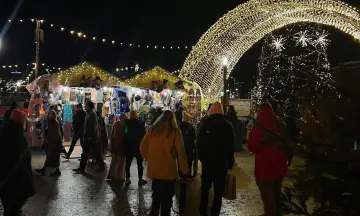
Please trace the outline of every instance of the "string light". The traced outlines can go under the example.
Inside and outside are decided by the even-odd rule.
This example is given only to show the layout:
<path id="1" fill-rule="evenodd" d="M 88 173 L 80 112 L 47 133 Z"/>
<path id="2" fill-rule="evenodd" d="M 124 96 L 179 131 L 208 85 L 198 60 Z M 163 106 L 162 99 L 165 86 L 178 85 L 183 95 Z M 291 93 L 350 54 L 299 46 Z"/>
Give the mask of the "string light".
<path id="1" fill-rule="evenodd" d="M 124 86 L 124 83 L 118 78 L 114 76 L 110 73 L 88 62 L 84 62 L 77 65 L 61 71 L 57 74 L 57 78 L 56 78 L 58 82 L 59 83 L 63 85 L 78 85 L 80 80 L 83 75 L 89 76 L 90 74 L 94 79 L 97 75 L 98 76 L 103 80 L 102 85 L 111 86 Z"/>
<path id="2" fill-rule="evenodd" d="M 149 45 L 140 45 L 142 44 L 135 45 L 132 43 L 126 43 L 122 42 L 118 43 L 117 42 L 116 40 L 110 40 L 110 39 L 106 37 L 104 38 L 100 41 L 104 43 L 107 41 L 111 41 L 111 44 L 115 45 L 118 44 L 121 46 L 125 46 L 139 48 L 144 47 L 148 48 L 153 47 L 155 51 L 156 50 L 161 50 L 157 48 L 161 47 L 163 51 L 164 50 L 173 50 L 173 48 L 174 46 L 167 46 Z M 43 19 L 42 21 L 41 19 L 42 27 L 46 26 L 44 27 L 48 26 L 54 29 L 60 29 L 60 31 L 65 32 L 66 32 L 65 29 L 67 29 L 63 26 L 59 26 L 53 23 L 49 24 L 46 24 Z M 85 32 L 74 30 L 70 30 L 70 35 L 76 35 L 80 38 L 84 39 L 88 38 L 89 36 L 90 35 L 83 33 Z M 188 48 L 189 46 L 175 46 L 176 47 L 179 49 L 177 50 L 188 50 Z M 9 20 L 9 22 L 13 22 L 18 21 L 23 22 L 23 20 Z M 91 38 L 95 41 L 96 39 L 96 37 L 90 37 Z M 33 21 L 34 23 L 35 19 L 30 19 L 32 23 Z"/>
<path id="3" fill-rule="evenodd" d="M 153 68 L 142 72 L 130 78 L 125 80 L 124 83 L 127 86 L 135 86 L 139 88 L 148 89 L 151 87 L 151 82 L 156 80 L 160 80 L 161 81 L 164 79 L 168 80 L 168 88 L 175 90 L 179 88 L 173 84 L 179 81 L 179 77 L 158 66 L 157 66 Z M 189 82 L 184 81 L 184 85 L 185 89 L 190 89 L 195 87 Z"/>
<path id="4" fill-rule="evenodd" d="M 202 36 L 187 58 L 181 70 L 180 77 L 185 80 L 196 82 L 203 89 L 210 89 L 211 91 L 203 91 L 205 97 L 215 100 L 221 91 L 222 87 L 223 73 L 221 63 L 221 56 L 229 56 L 228 75 L 230 74 L 239 60 L 252 46 L 266 35 L 275 30 L 294 23 L 305 22 L 312 22 L 332 26 L 352 36 L 358 41 L 360 38 L 360 16 L 357 10 L 338 0 L 250 0 L 245 3 L 241 4 L 221 18 Z M 326 42 L 320 38 L 319 45 Z"/>

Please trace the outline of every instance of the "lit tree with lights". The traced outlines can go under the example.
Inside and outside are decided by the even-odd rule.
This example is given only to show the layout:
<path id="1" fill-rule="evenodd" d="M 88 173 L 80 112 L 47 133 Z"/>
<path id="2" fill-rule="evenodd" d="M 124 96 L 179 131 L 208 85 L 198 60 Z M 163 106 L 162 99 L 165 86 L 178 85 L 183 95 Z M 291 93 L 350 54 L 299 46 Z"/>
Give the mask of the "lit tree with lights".
<path id="1" fill-rule="evenodd" d="M 322 94 L 324 87 L 332 88 L 334 84 L 330 70 L 330 65 L 327 58 L 327 47 L 330 41 L 327 37 L 329 33 L 319 29 L 317 25 L 302 25 L 300 26 L 289 26 L 284 33 L 280 34 L 275 33 L 266 37 L 265 42 L 262 48 L 262 52 L 258 66 L 259 74 L 257 80 L 257 84 L 252 92 L 252 96 L 259 103 L 262 101 L 267 101 L 274 105 L 281 114 L 285 114 L 289 109 L 297 107 L 296 96 L 296 92 L 301 89 L 310 92 L 314 92 L 307 99 L 312 101 L 316 101 L 316 97 Z"/>

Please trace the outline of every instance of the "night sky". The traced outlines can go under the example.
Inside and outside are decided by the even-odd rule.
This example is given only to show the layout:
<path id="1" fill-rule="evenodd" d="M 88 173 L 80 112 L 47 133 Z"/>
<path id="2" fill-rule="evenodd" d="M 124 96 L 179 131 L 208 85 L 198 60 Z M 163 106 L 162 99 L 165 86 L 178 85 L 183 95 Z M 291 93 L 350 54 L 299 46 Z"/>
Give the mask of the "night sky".
<path id="1" fill-rule="evenodd" d="M 5 33 L 0 52 L 0 66 L 12 64 L 25 65 L 34 61 L 35 50 L 34 35 L 34 24 L 28 19 L 33 18 L 44 19 L 43 29 L 45 36 L 45 41 L 41 48 L 40 62 L 62 68 L 70 66 L 83 61 L 88 60 L 111 72 L 115 71 L 116 67 L 124 67 L 133 62 L 137 62 L 143 68 L 159 65 L 170 71 L 179 70 L 190 50 L 171 50 L 136 48 L 127 46 L 111 45 L 111 40 L 116 40 L 117 44 L 121 42 L 128 44 L 155 45 L 162 47 L 179 46 L 183 47 L 195 45 L 203 33 L 223 15 L 244 1 L 229 0 L 225 1 L 188 0 L 165 1 L 161 0 L 151 1 L 87 0 L 63 0 L 59 1 L 47 0 L 24 0 L 18 13 L 11 23 L 8 22 L 17 4 L 17 0 L 0 0 L 0 30 Z M 360 44 L 356 43 L 352 38 L 332 28 L 326 28 L 331 34 L 330 38 L 332 41 L 329 47 L 329 60 L 333 65 L 339 62 L 360 60 Z M 245 89 L 249 89 L 256 73 L 258 59 L 260 55 L 261 40 L 241 59 L 233 74 L 237 81 L 244 81 Z M 100 42 L 93 42 L 91 38 L 82 39 L 70 34 L 70 30 L 77 30 L 98 38 L 106 38 L 108 42 L 104 44 Z M 360 0 L 347 0 L 346 2 L 354 6 L 360 7 Z M 0 67 L 0 77 L 8 77 L 9 69 L 5 71 Z M 61 32 L 58 28 L 51 28 L 50 24 L 66 27 L 65 32 Z M 23 74 L 27 74 L 30 69 L 23 68 Z M 15 20 L 24 19 L 23 23 Z M 14 79 L 22 77 L 18 74 Z M 9 29 L 5 31 L 7 25 Z"/>

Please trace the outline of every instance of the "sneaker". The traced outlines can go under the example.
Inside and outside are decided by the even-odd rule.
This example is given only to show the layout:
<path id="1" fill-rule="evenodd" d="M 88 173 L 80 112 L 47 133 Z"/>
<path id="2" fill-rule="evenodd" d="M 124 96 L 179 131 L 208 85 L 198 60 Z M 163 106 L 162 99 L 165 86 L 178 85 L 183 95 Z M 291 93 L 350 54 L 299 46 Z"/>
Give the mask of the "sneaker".
<path id="1" fill-rule="evenodd" d="M 50 176 L 52 176 L 56 177 L 61 175 L 61 173 L 59 169 L 55 170 L 54 172 L 50 173 Z"/>
<path id="2" fill-rule="evenodd" d="M 147 181 L 143 179 L 140 179 L 138 183 L 139 186 L 143 186 L 147 184 Z"/>
<path id="3" fill-rule="evenodd" d="M 130 179 L 126 179 L 125 182 L 126 185 L 130 185 L 131 184 L 131 180 Z"/>
<path id="4" fill-rule="evenodd" d="M 45 175 L 46 169 L 44 166 L 43 168 L 39 169 L 35 169 L 34 171 L 42 175 L 42 176 Z"/>
<path id="5" fill-rule="evenodd" d="M 85 172 L 85 169 L 79 168 L 75 169 L 73 169 L 74 172 L 83 173 Z"/>

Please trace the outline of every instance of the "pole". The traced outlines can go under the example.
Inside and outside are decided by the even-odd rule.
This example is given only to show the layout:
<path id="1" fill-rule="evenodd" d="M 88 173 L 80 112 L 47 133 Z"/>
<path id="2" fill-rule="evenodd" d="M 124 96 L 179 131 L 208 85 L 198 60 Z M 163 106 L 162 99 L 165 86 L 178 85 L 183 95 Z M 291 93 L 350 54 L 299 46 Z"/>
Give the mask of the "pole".
<path id="1" fill-rule="evenodd" d="M 227 92 L 226 94 L 227 86 L 226 78 L 227 72 L 227 65 L 224 65 L 223 68 L 223 105 L 227 106 Z"/>
<path id="2" fill-rule="evenodd" d="M 36 20 L 36 31 L 35 29 L 36 50 L 35 67 L 35 80 L 36 80 L 38 76 L 39 64 L 40 41 L 40 25 L 41 21 L 37 19 Z"/>

